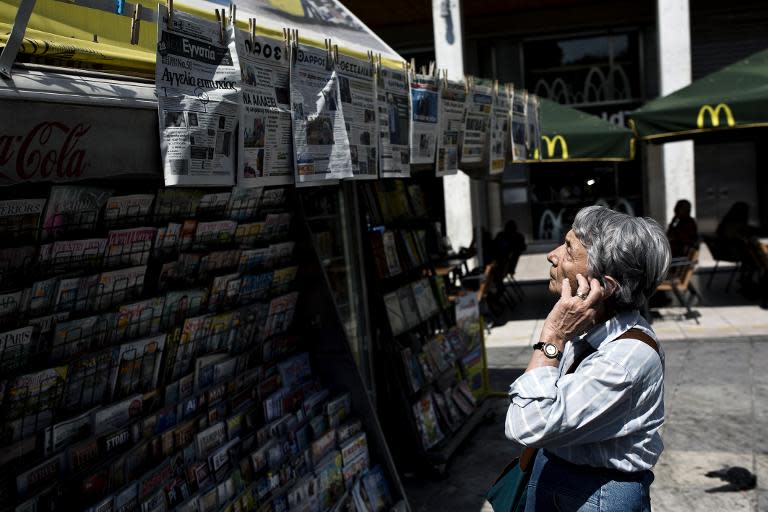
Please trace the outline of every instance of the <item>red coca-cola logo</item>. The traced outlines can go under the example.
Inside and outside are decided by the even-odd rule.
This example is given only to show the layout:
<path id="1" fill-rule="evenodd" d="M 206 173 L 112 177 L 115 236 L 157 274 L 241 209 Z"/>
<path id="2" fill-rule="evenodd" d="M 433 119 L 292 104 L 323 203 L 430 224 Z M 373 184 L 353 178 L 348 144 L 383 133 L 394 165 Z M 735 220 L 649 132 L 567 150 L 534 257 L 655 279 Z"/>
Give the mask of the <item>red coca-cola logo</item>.
<path id="1" fill-rule="evenodd" d="M 0 171 L 10 171 L 15 161 L 15 172 L 17 177 L 22 180 L 56 178 L 61 179 L 80 178 L 90 166 L 85 150 L 77 146 L 81 138 L 89 132 L 91 126 L 80 123 L 71 127 L 61 122 L 40 122 L 24 135 L 10 135 L 0 134 Z M 5 178 L 14 179 L 6 174 Z"/>

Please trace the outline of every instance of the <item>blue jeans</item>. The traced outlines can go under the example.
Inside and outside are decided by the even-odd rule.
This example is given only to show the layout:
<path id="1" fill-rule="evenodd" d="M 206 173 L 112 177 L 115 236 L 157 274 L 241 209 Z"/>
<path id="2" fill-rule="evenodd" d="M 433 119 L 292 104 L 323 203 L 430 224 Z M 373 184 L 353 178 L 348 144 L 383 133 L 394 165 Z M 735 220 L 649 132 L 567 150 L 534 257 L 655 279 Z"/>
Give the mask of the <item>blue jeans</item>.
<path id="1" fill-rule="evenodd" d="M 527 500 L 525 512 L 651 512 L 649 489 L 654 477 L 652 471 L 645 471 L 634 473 L 622 473 L 617 470 L 596 468 L 572 464 L 548 453 L 544 450 L 539 450 L 534 465 L 527 491 Z"/>

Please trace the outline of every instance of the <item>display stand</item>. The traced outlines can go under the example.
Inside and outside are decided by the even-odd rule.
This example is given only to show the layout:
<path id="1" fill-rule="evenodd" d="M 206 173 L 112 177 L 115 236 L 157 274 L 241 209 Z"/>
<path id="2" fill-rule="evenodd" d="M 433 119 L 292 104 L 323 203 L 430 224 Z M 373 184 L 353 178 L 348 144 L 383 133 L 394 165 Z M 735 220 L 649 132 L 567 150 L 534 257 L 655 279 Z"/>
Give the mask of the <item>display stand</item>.
<path id="1" fill-rule="evenodd" d="M 0 510 L 180 510 L 184 511 L 243 510 L 329 510 L 345 501 L 362 500 L 405 511 L 409 508 L 385 441 L 348 344 L 346 334 L 293 188 L 249 189 L 166 189 L 158 181 L 113 179 L 62 187 L 45 184 L 0 189 L 3 212 L 0 264 L 0 371 Z"/>
<path id="2" fill-rule="evenodd" d="M 420 184 L 414 180 L 388 180 L 363 185 L 368 223 L 367 264 L 371 317 L 376 332 L 375 357 L 379 414 L 399 468 L 406 471 L 429 470 L 442 474 L 454 452 L 489 414 L 490 409 L 484 399 L 487 388 L 484 373 L 485 359 L 482 345 L 470 346 L 468 337 L 457 327 L 454 306 L 448 299 L 443 278 L 437 275 L 430 255 L 437 241 L 437 232 L 430 238 L 426 232 L 435 227 L 428 215 Z M 471 389 L 469 383 L 479 370 L 480 382 Z"/>

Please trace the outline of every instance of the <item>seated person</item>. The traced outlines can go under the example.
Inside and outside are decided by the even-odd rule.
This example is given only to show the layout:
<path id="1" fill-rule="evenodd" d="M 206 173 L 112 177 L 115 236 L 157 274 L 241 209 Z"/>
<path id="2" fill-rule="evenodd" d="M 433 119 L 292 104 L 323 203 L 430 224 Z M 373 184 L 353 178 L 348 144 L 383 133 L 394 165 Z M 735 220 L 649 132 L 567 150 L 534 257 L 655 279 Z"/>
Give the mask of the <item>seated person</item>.
<path id="1" fill-rule="evenodd" d="M 667 235 L 670 245 L 672 258 L 683 257 L 687 257 L 691 249 L 698 247 L 699 242 L 699 238 L 696 221 L 691 216 L 691 203 L 686 200 L 679 200 L 676 204 L 674 210 L 674 216 L 667 230 Z"/>

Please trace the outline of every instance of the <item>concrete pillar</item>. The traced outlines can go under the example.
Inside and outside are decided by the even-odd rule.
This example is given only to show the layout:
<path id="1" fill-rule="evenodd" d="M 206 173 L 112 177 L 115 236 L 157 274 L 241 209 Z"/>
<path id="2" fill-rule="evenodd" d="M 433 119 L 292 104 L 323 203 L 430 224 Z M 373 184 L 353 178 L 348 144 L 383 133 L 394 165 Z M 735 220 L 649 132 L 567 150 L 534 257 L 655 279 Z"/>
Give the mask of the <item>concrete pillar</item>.
<path id="1" fill-rule="evenodd" d="M 661 96 L 667 95 L 691 83 L 691 49 L 689 0 L 657 0 L 657 22 L 659 71 Z M 660 221 L 669 222 L 673 215 L 672 209 L 678 199 L 689 199 L 695 212 L 695 193 L 694 150 L 693 141 L 682 141 L 662 145 L 656 162 L 649 162 L 648 183 L 649 194 L 659 194 L 656 200 L 651 201 L 651 215 Z M 652 169 L 652 165 L 659 165 L 661 172 Z"/>
<path id="2" fill-rule="evenodd" d="M 432 0 L 434 41 L 437 68 L 446 69 L 450 79 L 461 79 L 464 75 L 463 42 L 463 33 L 460 0 Z M 456 250 L 461 246 L 468 247 L 473 237 L 473 214 L 472 201 L 473 195 L 470 189 L 470 178 L 460 171 L 457 175 L 443 177 L 446 226 L 446 232 Z"/>

